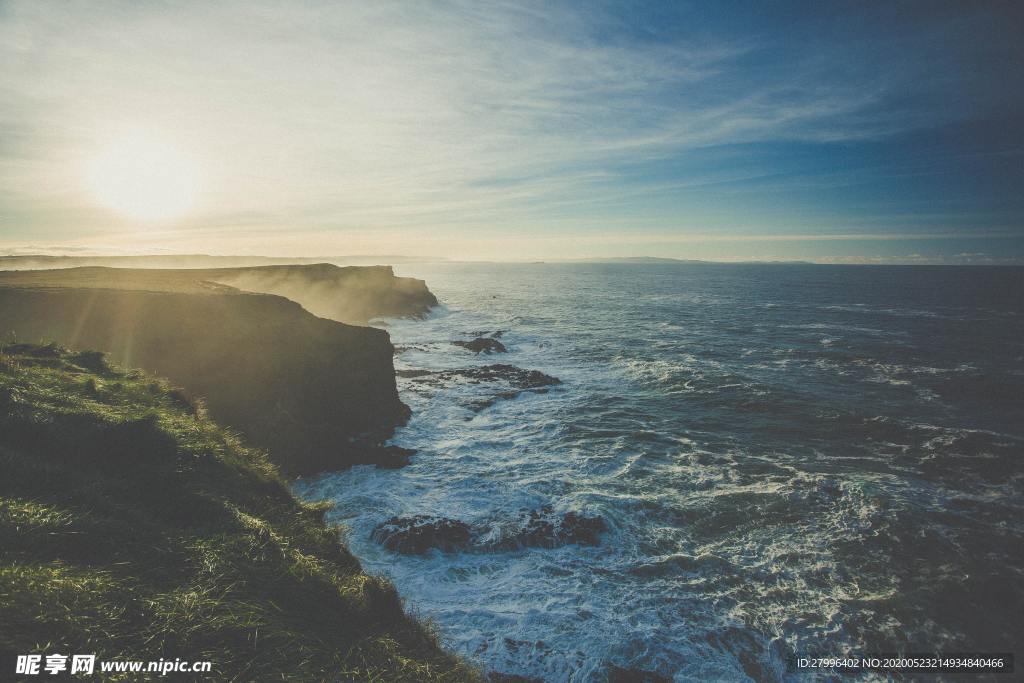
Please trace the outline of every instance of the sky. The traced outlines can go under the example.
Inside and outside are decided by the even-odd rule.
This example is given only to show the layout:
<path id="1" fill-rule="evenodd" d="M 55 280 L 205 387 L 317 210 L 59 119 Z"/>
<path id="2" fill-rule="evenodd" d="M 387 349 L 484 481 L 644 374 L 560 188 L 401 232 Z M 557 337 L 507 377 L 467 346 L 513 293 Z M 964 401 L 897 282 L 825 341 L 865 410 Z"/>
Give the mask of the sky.
<path id="1" fill-rule="evenodd" d="M 0 0 L 0 252 L 269 254 L 274 255 L 397 254 L 468 259 L 519 260 L 621 256 L 888 263 L 1024 263 L 1024 7 L 1011 2 L 495 2 L 76 2 Z M 171 166 L 191 169 L 178 180 L 194 188 L 186 211 L 142 218 L 122 210 L 141 190 L 119 201 L 96 189 L 95 177 L 113 173 L 98 160 L 131 155 L 140 136 L 155 143 Z"/>

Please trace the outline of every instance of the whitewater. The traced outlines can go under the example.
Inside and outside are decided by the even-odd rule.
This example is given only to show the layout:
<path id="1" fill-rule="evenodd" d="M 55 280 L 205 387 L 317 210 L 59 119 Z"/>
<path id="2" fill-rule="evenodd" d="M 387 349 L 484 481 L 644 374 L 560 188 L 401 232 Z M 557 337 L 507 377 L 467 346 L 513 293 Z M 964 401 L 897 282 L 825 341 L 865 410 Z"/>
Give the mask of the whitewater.
<path id="1" fill-rule="evenodd" d="M 328 521 L 344 524 L 346 541 L 368 571 L 391 577 L 412 612 L 435 623 L 446 646 L 490 671 L 556 681 L 602 681 L 615 675 L 679 681 L 807 680 L 815 676 L 789 666 L 797 653 L 1018 651 L 1024 594 L 1024 269 L 753 264 L 408 264 L 398 274 L 425 279 L 442 304 L 424 320 L 376 320 L 392 337 L 400 395 L 414 415 L 390 443 L 418 450 L 408 466 L 394 471 L 365 466 L 297 481 L 298 494 L 334 503 Z M 419 515 L 460 521 L 473 528 L 474 541 L 454 550 L 402 555 L 374 539 L 374 530 L 390 518 Z M 530 511 L 601 519 L 597 543 L 565 540 L 542 545 L 500 543 Z M 540 372 L 561 383 L 522 390 L 466 371 L 499 364 Z M 477 353 L 451 342 L 497 338 L 508 352 Z"/>

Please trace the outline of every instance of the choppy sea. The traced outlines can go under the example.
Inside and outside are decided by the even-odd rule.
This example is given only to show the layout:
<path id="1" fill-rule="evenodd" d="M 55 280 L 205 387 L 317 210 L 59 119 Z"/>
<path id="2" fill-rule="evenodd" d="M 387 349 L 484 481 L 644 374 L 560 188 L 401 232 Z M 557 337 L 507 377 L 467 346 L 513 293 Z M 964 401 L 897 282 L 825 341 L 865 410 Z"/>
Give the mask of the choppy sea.
<path id="1" fill-rule="evenodd" d="M 297 482 L 299 494 L 335 502 L 330 518 L 347 526 L 347 542 L 369 571 L 390 576 L 412 611 L 434 623 L 448 646 L 492 671 L 556 681 L 597 681 L 644 672 L 675 681 L 813 680 L 787 665 L 797 653 L 1019 651 L 1024 631 L 1024 268 L 681 264 L 405 265 L 398 274 L 424 278 L 443 304 L 423 320 L 382 320 L 395 345 L 400 394 L 414 415 L 391 443 L 419 450 L 409 466 L 394 471 L 362 467 Z M 401 555 L 372 540 L 373 530 L 388 518 L 418 514 L 470 524 L 479 540 L 449 552 Z M 533 510 L 600 518 L 606 528 L 596 544 L 566 542 L 518 546 L 491 542 Z M 474 376 L 464 370 L 497 364 L 544 372 L 562 384 L 519 392 L 497 376 Z M 476 354 L 451 342 L 498 338 L 508 352 Z"/>

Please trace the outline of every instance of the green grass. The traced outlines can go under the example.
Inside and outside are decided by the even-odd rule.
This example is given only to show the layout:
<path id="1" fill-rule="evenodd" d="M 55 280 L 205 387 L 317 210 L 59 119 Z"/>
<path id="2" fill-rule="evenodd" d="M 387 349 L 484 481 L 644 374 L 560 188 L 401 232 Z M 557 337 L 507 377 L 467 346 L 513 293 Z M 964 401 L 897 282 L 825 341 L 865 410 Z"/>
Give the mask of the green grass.
<path id="1" fill-rule="evenodd" d="M 324 525 L 325 506 L 298 502 L 266 457 L 208 419 L 201 405 L 192 404 L 167 384 L 138 372 L 110 368 L 99 353 L 72 353 L 56 346 L 12 345 L 0 349 L 0 654 L 1 678 L 13 675 L 16 654 L 95 653 L 98 659 L 158 660 L 176 658 L 213 661 L 214 673 L 204 680 L 271 681 L 275 680 L 460 681 L 480 678 L 473 668 L 442 650 L 430 630 L 406 615 L 392 584 L 362 572 L 358 561 L 339 543 L 338 530 Z"/>

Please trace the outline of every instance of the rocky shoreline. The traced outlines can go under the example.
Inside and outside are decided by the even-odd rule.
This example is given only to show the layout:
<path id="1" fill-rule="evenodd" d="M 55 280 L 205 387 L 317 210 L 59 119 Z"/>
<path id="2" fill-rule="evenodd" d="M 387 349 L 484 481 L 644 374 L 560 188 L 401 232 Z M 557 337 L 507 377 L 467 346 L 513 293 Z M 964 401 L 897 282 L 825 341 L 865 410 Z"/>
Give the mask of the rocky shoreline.
<path id="1" fill-rule="evenodd" d="M 366 463 L 390 470 L 408 465 L 416 450 L 386 444 L 396 427 L 406 423 L 411 411 L 398 397 L 397 378 L 408 380 L 407 388 L 435 389 L 452 384 L 473 385 L 481 389 L 462 404 L 474 414 L 527 393 L 545 393 L 562 382 L 556 377 L 508 363 L 491 363 L 439 370 L 394 368 L 396 351 L 386 330 L 340 322 L 340 318 L 364 323 L 378 316 L 422 317 L 437 301 L 421 281 L 395 277 L 390 268 L 348 269 L 315 265 L 181 271 L 81 268 L 52 271 L 0 272 L 0 339 L 53 341 L 79 351 L 79 365 L 91 357 L 85 350 L 102 352 L 120 366 L 142 368 L 181 387 L 174 395 L 196 416 L 210 415 L 262 449 L 284 474 L 294 477 Z M 473 522 L 435 515 L 396 515 L 377 524 L 370 537 L 396 554 L 493 552 L 572 545 L 598 546 L 609 527 L 602 517 L 545 505 L 521 509 L 504 519 Z M 475 356 L 512 353 L 500 330 L 471 333 L 450 343 Z M 530 680 L 493 673 L 489 680 Z M 352 292 L 362 303 L 343 302 Z"/>
<path id="2" fill-rule="evenodd" d="M 552 504 L 533 509 L 521 508 L 515 518 L 472 523 L 444 516 L 421 514 L 393 516 L 378 524 L 371 532 L 371 539 L 388 549 L 404 555 L 421 555 L 435 550 L 445 553 L 503 551 L 532 547 L 551 548 L 567 545 L 598 545 L 608 526 L 603 518 L 572 510 L 556 512 Z M 407 388 L 433 392 L 460 385 L 478 385 L 482 391 L 460 402 L 475 414 L 493 406 L 499 401 L 514 399 L 525 393 L 546 393 L 550 388 L 562 384 L 560 379 L 536 370 L 525 369 L 506 362 L 435 370 L 414 367 L 398 369 L 395 374 L 408 382 Z M 478 355 L 507 354 L 511 351 L 498 339 L 504 336 L 505 330 L 469 332 L 470 340 L 454 340 L 449 343 Z M 429 351 L 429 345 L 413 347 L 420 351 Z"/>

